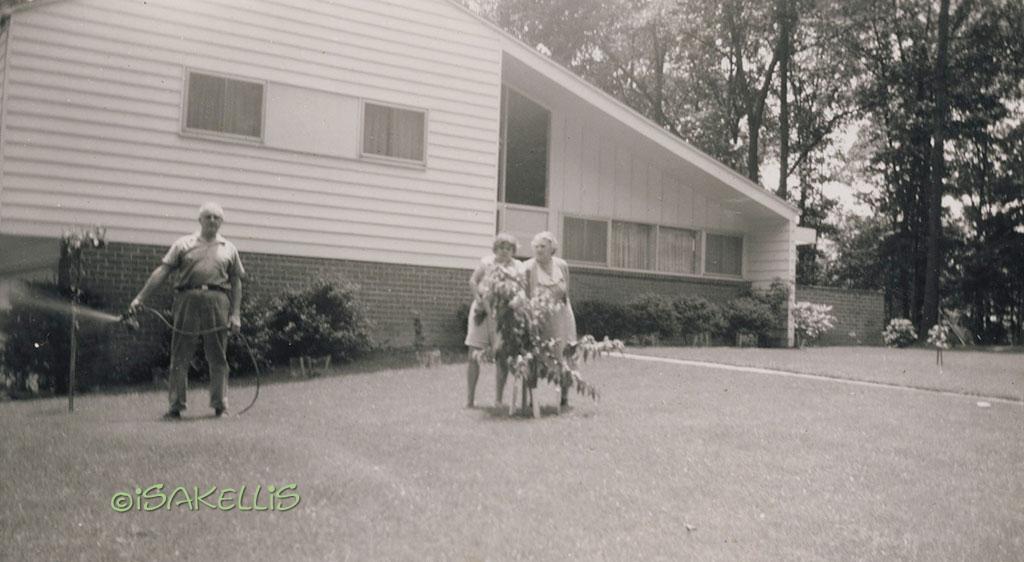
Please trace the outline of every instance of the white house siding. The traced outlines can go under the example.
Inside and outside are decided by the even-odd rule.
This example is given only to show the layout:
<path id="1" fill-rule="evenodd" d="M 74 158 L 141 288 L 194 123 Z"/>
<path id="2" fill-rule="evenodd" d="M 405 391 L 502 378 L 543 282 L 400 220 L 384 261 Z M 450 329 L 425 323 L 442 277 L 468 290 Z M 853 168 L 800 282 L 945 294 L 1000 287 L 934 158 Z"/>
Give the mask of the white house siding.
<path id="1" fill-rule="evenodd" d="M 494 233 L 501 59 L 497 36 L 479 21 L 441 0 L 334 0 L 330 2 L 253 0 L 66 0 L 15 13 L 8 46 L 3 184 L 0 194 L 0 234 L 57 237 L 66 225 L 104 225 L 111 241 L 162 245 L 194 228 L 197 205 L 208 198 L 220 201 L 228 211 L 225 232 L 243 251 L 460 268 L 472 267 Z M 264 143 L 229 142 L 180 134 L 185 68 L 266 82 Z M 426 110 L 427 116 L 426 166 L 396 166 L 360 158 L 361 99 Z"/>
<path id="2" fill-rule="evenodd" d="M 745 277 L 757 288 L 765 288 L 778 279 L 795 282 L 797 255 L 796 246 L 793 241 L 795 234 L 796 224 L 789 222 L 783 222 L 774 226 L 766 226 L 753 230 L 745 240 L 744 249 L 744 265 Z M 787 315 L 786 340 L 790 345 L 794 340 L 794 327 L 792 315 Z M 789 310 L 792 310 L 795 300 L 795 284 L 792 284 L 789 294 Z"/>
<path id="3" fill-rule="evenodd" d="M 762 208 L 691 163 L 670 152 L 521 64 L 506 57 L 503 78 L 506 84 L 547 108 L 551 113 L 548 188 L 548 227 L 560 235 L 562 213 L 577 216 L 620 220 L 744 236 L 748 240 L 752 237 L 753 229 L 767 221 L 785 224 L 785 219 L 770 210 Z"/>
<path id="4" fill-rule="evenodd" d="M 4 137 L 3 128 L 4 121 L 3 117 L 6 104 L 4 102 L 7 53 L 7 41 L 8 33 L 6 27 L 0 31 L 0 193 L 2 193 L 3 179 L 2 175 L 3 167 L 3 141 Z"/>

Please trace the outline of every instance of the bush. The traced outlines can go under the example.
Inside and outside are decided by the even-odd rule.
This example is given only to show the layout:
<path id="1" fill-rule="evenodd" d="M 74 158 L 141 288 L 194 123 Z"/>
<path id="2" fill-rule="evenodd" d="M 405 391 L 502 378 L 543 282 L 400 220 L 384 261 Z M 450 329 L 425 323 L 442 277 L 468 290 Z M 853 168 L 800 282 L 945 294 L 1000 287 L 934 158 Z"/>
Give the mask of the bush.
<path id="1" fill-rule="evenodd" d="M 725 324 L 720 306 L 701 297 L 691 296 L 681 296 L 675 298 L 672 303 L 675 310 L 679 325 L 679 335 L 686 338 L 703 333 L 711 335 L 721 333 Z"/>
<path id="2" fill-rule="evenodd" d="M 628 309 L 632 317 L 632 328 L 634 334 L 643 336 L 656 335 L 660 338 L 669 338 L 678 337 L 680 330 L 679 316 L 671 300 L 663 295 L 648 293 L 639 296 L 628 303 Z"/>
<path id="3" fill-rule="evenodd" d="M 578 334 L 589 334 L 600 340 L 606 337 L 613 339 L 625 339 L 636 333 L 633 327 L 633 320 L 628 309 L 623 304 L 600 301 L 580 301 L 573 304 L 573 310 L 576 318 Z"/>
<path id="4" fill-rule="evenodd" d="M 292 357 L 309 356 L 313 357 L 330 355 L 333 359 L 343 362 L 357 358 L 373 348 L 369 333 L 369 325 L 362 307 L 355 299 L 356 286 L 349 284 L 337 286 L 326 280 L 319 280 L 307 289 L 289 292 L 273 301 L 265 317 L 266 328 L 269 332 L 269 355 L 272 361 L 283 363 Z"/>
<path id="5" fill-rule="evenodd" d="M 761 300 L 750 297 L 739 297 L 727 303 L 723 310 L 727 337 L 734 339 L 739 335 L 756 336 L 759 340 L 768 336 L 776 326 L 776 314 L 770 305 Z"/>
<path id="6" fill-rule="evenodd" d="M 892 318 L 882 334 L 883 340 L 887 346 L 903 348 L 911 345 L 918 340 L 918 336 L 911 321 L 905 318 Z"/>
<path id="7" fill-rule="evenodd" d="M 799 346 L 816 339 L 822 334 L 832 329 L 836 320 L 835 316 L 831 315 L 832 306 L 802 301 L 795 303 L 793 311 L 795 330 Z"/>
<path id="8" fill-rule="evenodd" d="M 0 312 L 0 330 L 6 334 L 2 359 L 4 369 L 15 377 L 13 392 L 26 392 L 26 382 L 31 373 L 39 376 L 39 389 L 65 395 L 68 391 L 70 348 L 70 293 L 51 282 L 30 282 L 25 285 L 25 291 L 13 291 L 10 310 Z M 104 325 L 91 321 L 88 316 L 80 316 L 76 362 L 76 389 L 91 386 L 105 380 L 110 370 L 104 361 L 102 339 Z M 80 300 L 82 305 L 92 308 L 99 307 L 99 299 L 85 291 Z"/>

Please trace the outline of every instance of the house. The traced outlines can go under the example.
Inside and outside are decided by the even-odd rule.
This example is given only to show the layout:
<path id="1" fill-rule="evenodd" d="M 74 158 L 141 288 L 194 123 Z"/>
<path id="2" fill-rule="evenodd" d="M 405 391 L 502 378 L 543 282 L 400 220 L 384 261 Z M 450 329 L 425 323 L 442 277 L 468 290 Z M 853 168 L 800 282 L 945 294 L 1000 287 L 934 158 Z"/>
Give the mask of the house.
<path id="1" fill-rule="evenodd" d="M 5 7 L 0 50 L 0 277 L 25 276 L 53 271 L 59 234 L 70 225 L 107 227 L 108 248 L 90 255 L 90 281 L 114 310 L 126 305 L 175 238 L 196 228 L 196 209 L 203 200 L 219 200 L 227 210 L 224 232 L 244 254 L 250 292 L 269 294 L 323 274 L 357 282 L 375 320 L 378 339 L 400 344 L 412 341 L 412 314 L 420 315 L 427 332 L 438 335 L 455 322 L 454 310 L 468 299 L 466 279 L 499 229 L 517 233 L 526 253 L 533 234 L 547 228 L 561 240 L 561 254 L 573 266 L 573 297 L 620 299 L 644 291 L 700 294 L 720 301 L 747 287 L 794 279 L 796 244 L 813 240 L 813 232 L 797 227 L 798 209 L 670 134 L 509 35 L 449 0 L 269 0 L 253 3 L 228 0 L 39 0 Z"/>

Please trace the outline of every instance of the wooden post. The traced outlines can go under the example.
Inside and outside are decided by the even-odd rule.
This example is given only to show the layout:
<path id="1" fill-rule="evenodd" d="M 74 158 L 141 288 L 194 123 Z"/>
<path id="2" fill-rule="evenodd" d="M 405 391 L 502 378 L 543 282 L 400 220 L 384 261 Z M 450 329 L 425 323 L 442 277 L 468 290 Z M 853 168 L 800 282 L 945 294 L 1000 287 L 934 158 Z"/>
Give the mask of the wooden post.
<path id="1" fill-rule="evenodd" d="M 74 397 L 76 377 L 77 339 L 77 294 L 73 294 L 71 303 L 70 328 L 70 343 L 69 376 L 68 403 L 69 412 L 74 412 Z"/>

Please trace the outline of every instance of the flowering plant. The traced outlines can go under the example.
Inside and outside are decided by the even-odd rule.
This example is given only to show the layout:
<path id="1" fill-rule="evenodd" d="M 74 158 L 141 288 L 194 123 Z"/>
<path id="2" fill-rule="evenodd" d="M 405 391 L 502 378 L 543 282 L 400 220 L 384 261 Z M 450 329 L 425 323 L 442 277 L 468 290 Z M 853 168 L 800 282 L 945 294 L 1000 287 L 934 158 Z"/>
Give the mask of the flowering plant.
<path id="1" fill-rule="evenodd" d="M 795 329 L 801 345 L 805 342 L 813 340 L 833 328 L 837 318 L 831 314 L 832 306 L 801 301 L 796 303 L 793 309 L 793 314 Z"/>
<path id="2" fill-rule="evenodd" d="M 905 318 L 893 318 L 882 333 L 884 342 L 889 346 L 901 347 L 907 347 L 917 340 L 918 336 L 911 321 Z"/>
<path id="3" fill-rule="evenodd" d="M 929 331 L 927 340 L 929 344 L 939 349 L 949 349 L 950 345 L 948 339 L 950 328 L 944 321 L 931 327 Z"/>
<path id="4" fill-rule="evenodd" d="M 607 339 L 599 342 L 589 335 L 563 346 L 554 338 L 544 338 L 542 334 L 544 325 L 553 314 L 565 306 L 564 300 L 556 301 L 546 294 L 528 297 L 526 291 L 526 280 L 523 275 L 505 268 L 495 267 L 485 279 L 486 290 L 483 298 L 489 313 L 494 315 L 498 334 L 498 342 L 493 350 L 480 350 L 477 359 L 503 362 L 513 376 L 523 379 L 532 388 L 540 378 L 566 388 L 575 387 L 578 393 L 586 395 L 596 400 L 598 393 L 596 388 L 583 378 L 578 367 L 580 358 L 584 361 L 612 351 L 625 351 L 621 341 Z"/>

